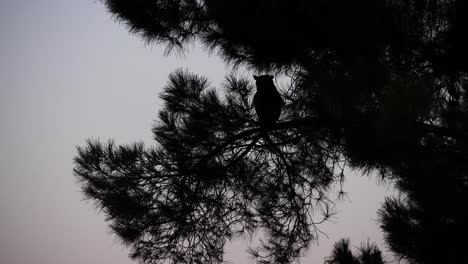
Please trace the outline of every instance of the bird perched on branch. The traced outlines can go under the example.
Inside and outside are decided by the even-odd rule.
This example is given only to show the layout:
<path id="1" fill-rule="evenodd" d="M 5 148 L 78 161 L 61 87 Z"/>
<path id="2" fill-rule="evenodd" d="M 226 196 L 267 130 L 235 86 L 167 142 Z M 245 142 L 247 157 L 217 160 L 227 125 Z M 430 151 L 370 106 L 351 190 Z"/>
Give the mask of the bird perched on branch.
<path id="1" fill-rule="evenodd" d="M 260 124 L 264 128 L 271 128 L 276 122 L 281 114 L 281 110 L 283 105 L 283 101 L 273 82 L 273 75 L 263 75 L 259 76 L 253 75 L 256 82 L 257 91 L 253 98 L 253 102 Z"/>

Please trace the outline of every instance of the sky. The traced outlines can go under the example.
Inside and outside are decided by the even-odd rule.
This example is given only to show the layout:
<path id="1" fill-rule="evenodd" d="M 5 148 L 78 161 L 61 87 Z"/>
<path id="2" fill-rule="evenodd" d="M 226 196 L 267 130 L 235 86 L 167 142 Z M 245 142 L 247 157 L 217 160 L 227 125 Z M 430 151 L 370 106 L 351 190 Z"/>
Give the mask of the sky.
<path id="1" fill-rule="evenodd" d="M 231 70 L 220 59 L 196 46 L 183 56 L 173 55 L 164 56 L 164 47 L 146 44 L 139 38 L 129 34 L 123 25 L 115 22 L 98 0 L 0 0 L 0 264 L 51 263 L 72 264 L 111 264 L 138 263 L 128 258 L 129 250 L 121 245 L 106 223 L 104 215 L 95 209 L 92 203 L 83 200 L 79 185 L 73 175 L 73 158 L 76 154 L 76 145 L 83 145 L 87 138 L 106 140 L 111 138 L 121 144 L 143 141 L 148 146 L 154 145 L 151 128 L 161 106 L 158 97 L 171 72 L 180 67 L 208 77 L 216 87 Z M 333 221 L 320 226 L 327 236 L 321 235 L 318 245 L 312 245 L 301 262 L 307 264 L 323 263 L 324 258 L 330 253 L 332 244 L 342 237 L 349 237 L 355 246 L 370 239 L 384 249 L 383 236 L 377 224 L 377 211 L 385 196 L 392 194 L 390 185 L 379 184 L 373 178 L 350 172 L 345 183 L 345 189 L 349 194 L 348 199 L 337 206 L 338 213 Z M 254 263 L 244 252 L 249 242 L 247 238 L 231 242 L 226 248 L 226 260 L 232 263 Z"/>

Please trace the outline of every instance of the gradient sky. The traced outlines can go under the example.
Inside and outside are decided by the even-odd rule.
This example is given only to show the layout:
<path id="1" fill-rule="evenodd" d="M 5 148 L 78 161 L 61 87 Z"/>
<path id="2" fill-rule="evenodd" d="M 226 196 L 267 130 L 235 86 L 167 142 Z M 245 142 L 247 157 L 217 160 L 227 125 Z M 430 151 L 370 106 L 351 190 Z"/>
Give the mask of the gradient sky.
<path id="1" fill-rule="evenodd" d="M 73 165 L 72 160 L 76 153 L 75 145 L 82 145 L 87 138 L 112 139 L 122 144 L 140 141 L 153 145 L 151 129 L 159 108 L 158 94 L 172 71 L 181 67 L 209 77 L 215 87 L 229 71 L 220 60 L 195 47 L 184 57 L 174 55 L 163 57 L 163 47 L 145 45 L 140 39 L 128 33 L 123 25 L 115 23 L 99 1 L 87 0 L 0 0 L 0 263 L 5 264 L 84 264 L 113 264 L 134 263 L 127 256 L 129 250 L 121 246 L 104 221 L 104 216 L 95 210 L 92 203 L 83 201 L 79 186 L 72 174 Z M 349 194 L 349 200 L 338 205 L 339 213 L 333 223 L 324 224 L 320 227 L 329 237 L 321 236 L 318 245 L 312 245 L 302 263 L 308 264 L 323 263 L 323 258 L 329 254 L 333 243 L 343 236 L 350 237 L 353 244 L 357 245 L 370 239 L 383 247 L 382 234 L 378 228 L 376 211 L 386 195 L 390 194 L 389 188 L 368 177 L 350 174 L 344 187 Z M 226 259 L 236 263 L 252 263 L 244 252 L 248 239 L 234 242 L 228 246 Z"/>

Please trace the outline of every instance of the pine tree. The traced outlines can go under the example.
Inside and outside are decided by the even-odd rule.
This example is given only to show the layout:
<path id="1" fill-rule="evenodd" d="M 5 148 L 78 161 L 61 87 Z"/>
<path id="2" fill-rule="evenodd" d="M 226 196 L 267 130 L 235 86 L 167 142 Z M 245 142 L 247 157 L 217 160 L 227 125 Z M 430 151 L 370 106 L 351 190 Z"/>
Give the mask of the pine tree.
<path id="1" fill-rule="evenodd" d="M 382 227 L 391 250 L 404 259 L 417 263 L 425 263 L 445 258 L 464 260 L 464 238 L 468 237 L 465 208 L 468 201 L 468 128 L 468 55 L 464 36 L 467 31 L 467 4 L 461 0 L 444 1 L 440 0 L 281 1 L 213 0 L 102 0 L 116 19 L 125 23 L 131 32 L 140 36 L 147 42 L 167 45 L 168 50 L 181 49 L 197 39 L 233 66 L 245 67 L 261 72 L 276 72 L 290 81 L 289 87 L 284 87 L 282 117 L 269 130 L 270 144 L 254 140 L 263 132 L 250 102 L 253 95 L 252 77 L 228 75 L 222 89 L 210 89 L 206 78 L 181 71 L 172 73 L 161 97 L 165 103 L 153 130 L 158 145 L 146 148 L 142 143 L 121 146 L 93 141 L 78 149 L 75 172 L 86 196 L 105 212 L 112 227 L 122 240 L 132 248 L 132 256 L 146 263 L 163 263 L 167 258 L 176 263 L 220 263 L 223 257 L 223 247 L 228 240 L 258 229 L 265 230 L 265 242 L 251 252 L 263 263 L 291 263 L 319 236 L 318 224 L 333 214 L 333 185 L 342 183 L 344 167 L 372 171 L 396 183 L 402 198 L 388 198 L 380 211 Z"/>

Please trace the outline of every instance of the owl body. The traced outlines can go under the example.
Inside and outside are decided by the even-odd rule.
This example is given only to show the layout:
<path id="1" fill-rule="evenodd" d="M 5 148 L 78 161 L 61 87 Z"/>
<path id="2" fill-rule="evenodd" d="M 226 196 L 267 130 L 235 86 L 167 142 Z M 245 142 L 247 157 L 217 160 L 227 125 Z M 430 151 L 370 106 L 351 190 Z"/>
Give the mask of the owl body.
<path id="1" fill-rule="evenodd" d="M 257 91 L 253 99 L 253 103 L 259 120 L 261 125 L 262 126 L 267 128 L 273 126 L 279 118 L 283 104 L 283 101 L 273 82 L 273 76 L 269 75 L 256 76 L 254 75 L 256 81 Z"/>

